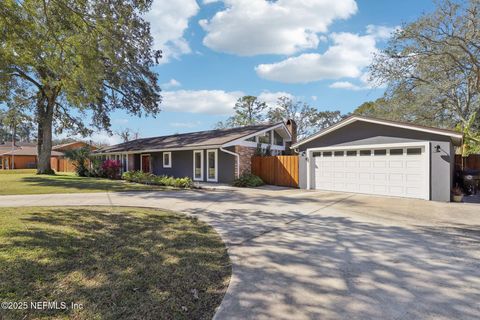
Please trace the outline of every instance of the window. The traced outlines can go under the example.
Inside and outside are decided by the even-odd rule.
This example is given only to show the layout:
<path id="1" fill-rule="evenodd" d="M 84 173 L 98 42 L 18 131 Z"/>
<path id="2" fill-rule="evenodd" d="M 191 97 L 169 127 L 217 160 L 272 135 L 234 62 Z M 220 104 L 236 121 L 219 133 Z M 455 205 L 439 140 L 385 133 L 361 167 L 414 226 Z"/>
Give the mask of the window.
<path id="1" fill-rule="evenodd" d="M 283 146 L 284 141 L 282 136 L 275 131 L 274 132 L 274 145 L 281 146 Z"/>
<path id="2" fill-rule="evenodd" d="M 422 152 L 422 148 L 408 148 L 407 151 L 407 155 L 420 155 Z"/>
<path id="3" fill-rule="evenodd" d="M 374 150 L 374 155 L 377 156 L 382 156 L 386 155 L 386 149 L 382 149 L 380 150 Z"/>
<path id="4" fill-rule="evenodd" d="M 258 136 L 258 139 L 259 143 L 266 144 L 271 144 L 271 131 L 269 131 L 262 135 Z"/>
<path id="5" fill-rule="evenodd" d="M 332 156 L 332 152 L 328 151 L 330 152 L 323 152 L 323 156 L 326 157 L 331 157 Z"/>
<path id="6" fill-rule="evenodd" d="M 360 150 L 360 156 L 371 156 L 371 150 Z"/>
<path id="7" fill-rule="evenodd" d="M 207 181 L 217 182 L 218 170 L 217 171 L 218 166 L 217 161 L 218 163 L 218 157 L 217 150 L 207 150 Z"/>
<path id="8" fill-rule="evenodd" d="M 193 171 L 194 169 L 193 178 L 195 180 L 203 180 L 203 151 L 201 150 L 195 150 L 193 153 Z"/>
<path id="9" fill-rule="evenodd" d="M 334 154 L 335 157 L 339 157 L 344 156 L 344 151 L 335 151 Z"/>
<path id="10" fill-rule="evenodd" d="M 403 149 L 390 149 L 390 155 L 403 155 Z"/>
<path id="11" fill-rule="evenodd" d="M 171 152 L 164 152 L 163 155 L 163 167 L 166 168 L 170 168 L 172 167 L 171 158 Z"/>
<path id="12" fill-rule="evenodd" d="M 350 156 L 357 156 L 357 151 L 347 151 L 347 154 L 345 155 Z"/>
<path id="13" fill-rule="evenodd" d="M 312 156 L 313 154 L 313 157 L 320 157 L 321 156 L 321 152 L 313 152 Z"/>

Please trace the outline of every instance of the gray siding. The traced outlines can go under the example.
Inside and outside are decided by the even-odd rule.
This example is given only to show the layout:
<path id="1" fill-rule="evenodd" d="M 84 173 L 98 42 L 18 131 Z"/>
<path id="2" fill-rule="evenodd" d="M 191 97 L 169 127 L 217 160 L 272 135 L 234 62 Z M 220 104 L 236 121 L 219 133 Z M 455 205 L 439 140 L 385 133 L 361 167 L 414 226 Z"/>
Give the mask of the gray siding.
<path id="1" fill-rule="evenodd" d="M 184 151 L 171 151 L 171 168 L 167 168 L 163 167 L 163 152 L 150 153 L 151 157 L 152 173 L 156 175 L 164 175 L 176 177 L 189 177 L 193 179 L 193 150 L 188 150 Z M 217 149 L 218 155 L 218 183 L 229 183 L 234 180 L 235 158 L 234 156 L 227 154 Z M 207 158 L 206 150 L 202 150 L 204 159 L 204 177 L 203 181 L 207 181 Z M 138 162 L 140 156 L 137 154 Z"/>
<path id="2" fill-rule="evenodd" d="M 429 141 L 431 146 L 430 161 L 430 199 L 438 201 L 450 201 L 450 192 L 453 182 L 454 158 L 454 148 L 449 137 L 435 134 L 394 127 L 359 121 L 355 122 L 309 142 L 298 147 L 299 151 L 305 151 L 306 149 L 313 148 L 335 146 L 348 146 L 378 144 L 400 143 L 404 142 Z M 306 169 L 306 161 L 300 161 L 300 181 L 306 181 L 306 177 L 308 173 Z M 433 146 L 440 145 L 441 151 L 436 153 Z"/>

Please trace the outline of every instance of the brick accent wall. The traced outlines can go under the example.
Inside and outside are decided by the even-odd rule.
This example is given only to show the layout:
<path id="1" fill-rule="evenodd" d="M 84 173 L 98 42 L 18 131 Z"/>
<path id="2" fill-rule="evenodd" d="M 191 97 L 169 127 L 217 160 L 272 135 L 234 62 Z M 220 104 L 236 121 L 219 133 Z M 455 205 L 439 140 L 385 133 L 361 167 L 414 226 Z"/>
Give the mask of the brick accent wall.
<path id="1" fill-rule="evenodd" d="M 238 154 L 239 154 L 240 170 L 240 175 L 251 172 L 251 159 L 252 157 L 255 153 L 256 148 L 241 146 L 236 145 L 235 148 L 234 152 Z M 236 168 L 237 164 L 235 164 L 235 172 L 237 172 L 238 168 Z"/>

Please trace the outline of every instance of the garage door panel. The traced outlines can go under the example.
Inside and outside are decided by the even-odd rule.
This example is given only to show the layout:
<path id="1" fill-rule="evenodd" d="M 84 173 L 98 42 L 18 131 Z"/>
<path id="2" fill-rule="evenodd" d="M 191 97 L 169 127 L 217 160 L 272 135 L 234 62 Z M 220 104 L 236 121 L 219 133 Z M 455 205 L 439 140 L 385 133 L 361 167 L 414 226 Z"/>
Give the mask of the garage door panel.
<path id="1" fill-rule="evenodd" d="M 390 148 L 405 150 L 399 155 L 390 155 L 388 151 L 384 154 L 377 152 L 373 152 L 373 146 L 369 157 L 368 151 L 360 151 L 365 149 L 351 150 L 355 151 L 354 155 L 331 150 L 325 151 L 330 156 L 322 157 L 315 157 L 315 165 L 313 166 L 316 188 L 328 190 L 367 193 L 374 194 L 428 199 L 428 181 L 429 177 L 428 162 L 428 155 L 424 146 L 420 147 L 422 151 L 421 154 L 407 154 L 406 147 L 395 146 Z M 362 152 L 367 155 L 360 155 Z"/>

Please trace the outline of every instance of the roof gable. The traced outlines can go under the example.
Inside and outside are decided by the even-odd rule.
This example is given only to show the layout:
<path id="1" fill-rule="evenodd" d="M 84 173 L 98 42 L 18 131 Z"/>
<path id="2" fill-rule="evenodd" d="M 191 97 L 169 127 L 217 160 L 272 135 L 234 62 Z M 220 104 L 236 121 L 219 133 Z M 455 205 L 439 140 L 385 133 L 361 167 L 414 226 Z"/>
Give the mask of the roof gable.
<path id="1" fill-rule="evenodd" d="M 439 135 L 447 136 L 459 144 L 460 144 L 464 136 L 460 133 L 452 130 L 423 126 L 409 123 L 386 120 L 365 117 L 359 116 L 351 116 L 349 117 L 302 140 L 291 147 L 296 148 L 299 146 L 332 132 L 357 121 L 361 121 L 371 123 L 388 126 L 401 128 L 415 131 L 431 133 Z"/>

